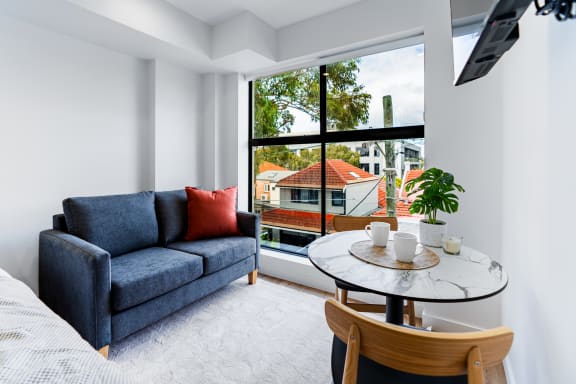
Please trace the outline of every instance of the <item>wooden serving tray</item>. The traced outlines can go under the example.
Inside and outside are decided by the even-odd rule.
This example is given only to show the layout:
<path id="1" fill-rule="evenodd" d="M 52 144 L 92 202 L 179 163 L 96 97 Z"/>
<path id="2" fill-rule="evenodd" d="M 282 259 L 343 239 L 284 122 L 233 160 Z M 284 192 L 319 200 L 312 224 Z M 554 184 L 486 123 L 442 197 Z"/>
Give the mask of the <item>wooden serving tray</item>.
<path id="1" fill-rule="evenodd" d="M 380 266 L 393 269 L 410 270 L 416 270 L 429 268 L 437 265 L 440 261 L 440 257 L 424 246 L 423 249 L 414 259 L 412 263 L 404 263 L 396 260 L 394 249 L 390 244 L 386 247 L 377 247 L 372 245 L 372 240 L 364 240 L 352 244 L 349 251 L 355 257 L 366 262 Z"/>

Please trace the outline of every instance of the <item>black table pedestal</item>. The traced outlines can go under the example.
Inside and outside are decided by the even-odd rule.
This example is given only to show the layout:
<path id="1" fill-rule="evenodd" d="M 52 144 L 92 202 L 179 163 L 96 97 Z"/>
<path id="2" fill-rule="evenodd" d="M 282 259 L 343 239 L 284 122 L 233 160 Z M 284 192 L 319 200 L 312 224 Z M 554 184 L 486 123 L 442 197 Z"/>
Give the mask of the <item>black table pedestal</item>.
<path id="1" fill-rule="evenodd" d="M 404 321 L 404 300 L 396 296 L 386 296 L 386 322 L 399 325 L 403 325 Z"/>

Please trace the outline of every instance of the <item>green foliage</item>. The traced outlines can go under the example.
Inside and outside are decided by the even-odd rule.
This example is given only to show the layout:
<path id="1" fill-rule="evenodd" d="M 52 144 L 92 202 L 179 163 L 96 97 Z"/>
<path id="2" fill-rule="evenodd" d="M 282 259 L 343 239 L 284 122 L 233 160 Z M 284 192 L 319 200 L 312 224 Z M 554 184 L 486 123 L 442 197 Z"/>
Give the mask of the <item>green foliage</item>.
<path id="1" fill-rule="evenodd" d="M 316 122 L 320 120 L 320 91 L 319 72 L 317 68 L 306 68 L 260 79 L 254 82 L 254 136 L 258 138 L 265 137 L 275 137 L 282 133 L 290 133 L 296 119 L 289 109 L 298 110 L 307 114 Z M 371 95 L 362 92 L 365 86 L 356 84 L 359 59 L 355 59 L 337 63 L 327 66 L 328 79 L 327 90 L 327 122 L 329 129 L 343 130 L 354 129 L 361 122 L 365 124 L 368 120 Z"/>
<path id="2" fill-rule="evenodd" d="M 287 146 L 271 146 L 259 148 L 255 152 L 254 161 L 256 172 L 263 161 L 268 161 L 272 163 L 286 168 L 290 170 L 301 170 L 320 161 L 321 159 L 320 148 L 303 149 L 297 154 L 289 150 Z M 326 149 L 326 153 L 327 159 L 340 159 L 348 163 L 357 167 L 360 165 L 360 154 L 351 150 L 346 145 L 333 144 L 329 144 Z"/>
<path id="3" fill-rule="evenodd" d="M 355 129 L 359 122 L 367 123 L 369 116 L 369 112 L 368 107 L 371 100 L 371 94 L 363 93 L 364 85 L 356 84 L 357 78 L 359 59 L 355 59 L 333 64 L 327 66 L 328 79 L 327 90 L 327 123 L 328 129 L 335 130 L 351 130 Z"/>
<path id="4" fill-rule="evenodd" d="M 285 146 L 270 146 L 266 147 L 262 147 L 255 150 L 254 157 L 254 163 L 256 174 L 260 166 L 263 161 L 267 161 L 282 167 L 289 169 L 293 169 L 292 166 L 294 153 L 293 153 Z"/>
<path id="5" fill-rule="evenodd" d="M 360 155 L 358 152 L 352 151 L 348 147 L 344 145 L 334 144 L 329 144 L 326 149 L 326 159 L 340 159 L 354 166 L 359 167 L 360 165 Z"/>
<path id="6" fill-rule="evenodd" d="M 413 214 L 417 213 L 426 215 L 426 221 L 431 224 L 436 224 L 437 220 L 437 211 L 439 210 L 448 213 L 454 213 L 459 209 L 458 196 L 453 191 L 465 192 L 463 187 L 455 183 L 453 175 L 437 168 L 431 168 L 422 173 L 422 175 L 406 183 L 406 190 L 409 196 L 416 193 L 420 193 L 413 202 L 409 210 Z"/>

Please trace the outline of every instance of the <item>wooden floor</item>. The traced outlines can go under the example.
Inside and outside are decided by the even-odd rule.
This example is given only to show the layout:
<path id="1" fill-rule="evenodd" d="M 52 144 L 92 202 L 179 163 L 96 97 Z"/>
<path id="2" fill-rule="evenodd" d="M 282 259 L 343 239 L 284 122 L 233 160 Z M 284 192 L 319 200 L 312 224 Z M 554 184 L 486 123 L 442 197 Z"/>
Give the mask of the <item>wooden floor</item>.
<path id="1" fill-rule="evenodd" d="M 277 284 L 289 286 L 298 290 L 321 297 L 326 299 L 334 297 L 334 292 L 328 292 L 308 287 L 288 281 L 261 274 L 258 276 L 267 281 Z M 504 368 L 502 364 L 485 370 L 486 384 L 507 384 L 507 382 Z M 421 318 L 416 318 L 416 325 L 421 327 L 422 323 Z M 405 321 L 407 322 L 407 317 Z"/>

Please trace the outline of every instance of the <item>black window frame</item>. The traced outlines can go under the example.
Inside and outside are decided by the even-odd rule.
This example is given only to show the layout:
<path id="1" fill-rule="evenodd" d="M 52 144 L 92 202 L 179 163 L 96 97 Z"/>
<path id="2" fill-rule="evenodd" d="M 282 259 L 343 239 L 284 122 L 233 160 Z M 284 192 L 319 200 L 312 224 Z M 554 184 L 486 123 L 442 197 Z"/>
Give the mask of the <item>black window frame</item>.
<path id="1" fill-rule="evenodd" d="M 377 128 L 342 131 L 327 131 L 327 110 L 326 106 L 327 82 L 327 65 L 320 65 L 320 130 L 318 134 L 281 136 L 275 137 L 253 138 L 254 95 L 253 80 L 248 83 L 248 101 L 249 107 L 248 120 L 248 144 L 249 148 L 248 155 L 248 181 L 251 191 L 248 195 L 248 211 L 253 212 L 253 190 L 254 186 L 253 151 L 255 147 L 282 145 L 311 144 L 320 144 L 321 158 L 321 179 L 320 198 L 321 229 L 320 236 L 326 235 L 326 216 L 327 212 L 326 201 L 326 146 L 329 144 L 347 142 L 364 142 L 409 139 L 423 139 L 425 135 L 425 124 L 418 125 L 396 126 L 389 128 Z M 286 250 L 273 249 L 287 253 L 294 253 Z"/>

